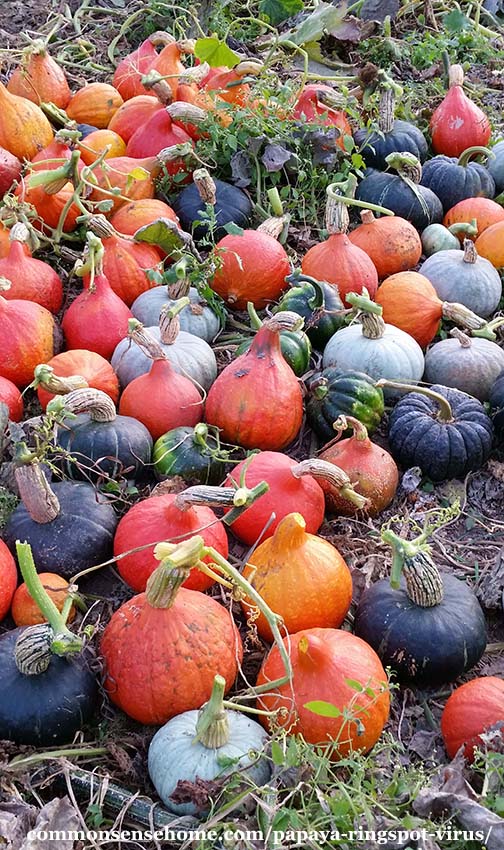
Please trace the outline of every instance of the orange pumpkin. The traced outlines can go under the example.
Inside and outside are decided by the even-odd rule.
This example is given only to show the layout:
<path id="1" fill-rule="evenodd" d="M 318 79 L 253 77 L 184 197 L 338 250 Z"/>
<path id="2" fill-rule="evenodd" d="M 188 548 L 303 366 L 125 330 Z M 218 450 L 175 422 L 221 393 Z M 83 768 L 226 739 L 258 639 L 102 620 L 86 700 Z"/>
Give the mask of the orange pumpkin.
<path id="1" fill-rule="evenodd" d="M 81 153 L 81 159 L 87 165 L 91 165 L 103 152 L 105 158 L 118 157 L 123 156 L 126 151 L 126 144 L 120 135 L 108 129 L 101 129 L 90 133 L 77 145 Z"/>
<path id="2" fill-rule="evenodd" d="M 104 250 L 103 263 L 103 271 L 112 289 L 127 306 L 131 305 L 136 298 L 156 285 L 155 281 L 148 278 L 147 271 L 160 268 L 160 255 L 154 246 L 144 243 L 136 243 L 132 240 L 127 239 L 117 233 L 112 225 L 102 215 L 91 218 L 90 227 L 94 233 L 101 238 Z"/>
<path id="3" fill-rule="evenodd" d="M 458 687 L 450 696 L 445 706 L 441 719 L 441 730 L 447 751 L 450 758 L 454 758 L 459 749 L 464 746 L 464 756 L 472 761 L 474 757 L 474 750 L 478 745 L 482 746 L 480 735 L 491 727 L 498 723 L 504 723 L 504 680 L 494 676 L 476 678 Z"/>
<path id="4" fill-rule="evenodd" d="M 24 388 L 32 381 L 34 369 L 39 363 L 47 362 L 54 354 L 54 342 L 56 327 L 52 314 L 43 307 L 31 301 L 21 300 L 8 300 L 0 294 L 0 324 L 2 331 L 0 338 L 0 376 L 7 378 L 20 388 Z M 10 282 L 0 281 L 0 291 L 9 288 Z"/>
<path id="5" fill-rule="evenodd" d="M 113 76 L 112 83 L 125 101 L 139 95 L 145 94 L 146 90 L 141 82 L 142 78 L 151 68 L 158 55 L 156 49 L 156 45 L 165 45 L 174 41 L 173 37 L 164 32 L 155 32 L 142 42 L 139 47 L 123 58 L 118 64 Z"/>
<path id="6" fill-rule="evenodd" d="M 319 98 L 326 94 L 334 96 L 334 90 L 329 86 L 318 84 L 305 85 L 294 106 L 293 117 L 299 121 L 322 124 L 323 126 L 334 127 L 339 131 L 340 135 L 336 141 L 336 145 L 343 150 L 345 150 L 344 136 L 352 136 L 352 129 L 345 113 L 324 104 Z"/>
<path id="7" fill-rule="evenodd" d="M 10 236 L 10 250 L 6 257 L 0 260 L 0 276 L 10 280 L 11 288 L 5 292 L 5 299 L 21 299 L 33 301 L 43 306 L 53 313 L 57 313 L 61 307 L 63 299 L 63 287 L 61 279 L 53 268 L 47 263 L 32 257 L 31 252 L 27 244 L 30 237 L 28 229 L 24 224 L 18 223 L 13 226 Z"/>
<path id="8" fill-rule="evenodd" d="M 320 745 L 328 744 L 334 747 L 330 754 L 335 758 L 341 758 L 353 751 L 369 751 L 378 740 L 389 715 L 390 700 L 386 674 L 378 657 L 368 644 L 348 632 L 335 629 L 311 628 L 289 636 L 283 640 L 293 668 L 293 681 L 275 688 L 274 692 L 261 695 L 258 699 L 259 708 L 269 711 L 285 710 L 285 714 L 279 714 L 271 725 L 279 724 L 292 734 L 301 734 L 307 742 Z M 258 675 L 257 686 L 263 686 L 286 675 L 278 646 L 274 645 L 264 662 Z M 309 708 L 311 702 L 330 704 L 338 709 L 338 716 L 327 716 Z M 271 720 L 261 715 L 261 722 L 268 728 Z"/>
<path id="9" fill-rule="evenodd" d="M 10 248 L 10 243 L 9 230 L 0 220 L 0 258 L 6 257 L 9 252 Z"/>
<path id="10" fill-rule="evenodd" d="M 64 70 L 48 53 L 44 41 L 36 40 L 23 51 L 22 64 L 15 69 L 7 85 L 8 91 L 12 94 L 20 96 L 37 104 L 50 102 L 61 108 L 65 109 L 71 98 L 71 94 Z"/>
<path id="11" fill-rule="evenodd" d="M 123 156 L 109 158 L 93 170 L 93 178 L 97 183 L 97 187 L 91 192 L 91 199 L 95 201 L 109 200 L 113 201 L 111 209 L 106 215 L 110 216 L 128 201 L 154 197 L 155 189 L 154 180 L 161 168 L 161 164 L 155 156 L 141 159 Z M 121 197 L 114 197 L 109 194 L 111 188 L 118 188 L 121 192 Z"/>
<path id="12" fill-rule="evenodd" d="M 350 572 L 342 556 L 328 541 L 306 532 L 306 522 L 300 513 L 291 513 L 282 519 L 273 535 L 258 546 L 243 573 L 271 609 L 282 617 L 284 625 L 289 634 L 314 627 L 325 628 L 338 628 L 348 612 L 352 597 L 352 581 Z M 242 604 L 244 610 L 257 627 L 258 633 L 269 642 L 274 638 L 264 614 L 259 613 L 245 600 Z"/>
<path id="13" fill-rule="evenodd" d="M 127 144 L 139 126 L 144 125 L 154 113 L 164 107 L 155 96 L 153 92 L 136 96 L 122 104 L 114 114 L 108 126 L 108 130 L 117 133 L 124 141 Z"/>
<path id="14" fill-rule="evenodd" d="M 483 257 L 490 261 L 495 268 L 504 268 L 504 220 L 486 228 L 482 234 L 478 236 L 475 245 L 479 256 Z"/>
<path id="15" fill-rule="evenodd" d="M 464 231 L 457 235 L 462 243 L 465 238 L 477 239 L 486 229 L 495 224 L 504 220 L 504 209 L 494 201 L 486 198 L 478 197 L 462 200 L 449 210 L 444 217 L 443 224 L 448 228 L 455 224 L 462 223 L 466 223 L 476 219 L 477 232 L 475 236 L 471 236 Z"/>
<path id="16" fill-rule="evenodd" d="M 467 149 L 474 146 L 486 146 L 490 139 L 491 133 L 490 122 L 485 114 L 463 91 L 464 74 L 461 65 L 452 65 L 449 70 L 449 89 L 443 100 L 433 112 L 430 123 L 433 150 L 438 154 L 443 154 L 449 157 L 458 157 Z"/>
<path id="17" fill-rule="evenodd" d="M 417 231 L 410 222 L 398 216 L 384 216 L 376 219 L 371 210 L 363 210 L 360 215 L 362 223 L 348 235 L 352 243 L 363 250 L 370 258 L 375 266 L 380 279 L 399 272 L 411 269 L 419 262 L 422 254 L 422 246 L 420 237 Z"/>
<path id="18" fill-rule="evenodd" d="M 17 589 L 14 594 L 11 611 L 16 626 L 28 626 L 47 622 L 39 607 L 30 594 L 24 581 Z M 69 583 L 59 575 L 47 572 L 38 575 L 47 594 L 61 613 L 68 594 Z M 75 618 L 76 608 L 72 605 L 66 622 L 70 622 Z"/>
<path id="19" fill-rule="evenodd" d="M 120 234 L 133 236 L 140 228 L 151 223 L 157 219 L 163 217 L 178 223 L 178 218 L 173 209 L 164 202 L 160 200 L 152 198 L 141 199 L 124 204 L 112 217 L 110 221 L 112 225 Z"/>
<path id="20" fill-rule="evenodd" d="M 23 417 L 24 406 L 23 403 L 23 398 L 18 388 L 11 381 L 4 377 L 0 377 L 0 404 L 5 404 L 8 408 L 10 421 L 19 422 Z"/>
<path id="21" fill-rule="evenodd" d="M 348 208 L 343 204 L 330 197 L 326 211 L 326 226 L 329 236 L 327 240 L 310 248 L 302 260 L 301 269 L 304 274 L 337 286 L 340 295 L 346 306 L 350 306 L 345 299 L 349 292 L 361 293 L 364 287 L 373 299 L 378 287 L 378 273 L 370 257 L 359 247 L 351 242 L 347 234 L 349 221 Z"/>
<path id="22" fill-rule="evenodd" d="M 247 302 L 252 302 L 256 308 L 263 308 L 270 302 L 278 298 L 286 286 L 285 278 L 290 272 L 289 260 L 284 248 L 270 234 L 257 230 L 245 229 L 241 235 L 229 234 L 219 241 L 215 247 L 215 254 L 219 266 L 212 279 L 211 286 L 233 309 L 242 310 L 247 308 Z"/>
<path id="23" fill-rule="evenodd" d="M 0 621 L 2 621 L 9 611 L 14 593 L 17 585 L 18 577 L 16 564 L 6 544 L 0 538 Z"/>
<path id="24" fill-rule="evenodd" d="M 68 117 L 78 123 L 88 124 L 99 129 L 107 128 L 114 114 L 124 102 L 119 93 L 111 84 L 96 82 L 87 85 L 80 89 L 71 97 L 66 110 Z"/>
<path id="25" fill-rule="evenodd" d="M 62 379 L 78 375 L 85 379 L 89 387 L 105 392 L 116 405 L 119 397 L 119 381 L 110 363 L 98 353 L 84 349 L 73 349 L 58 354 L 45 362 L 52 368 L 54 375 Z M 44 411 L 49 401 L 54 398 L 54 394 L 39 386 L 37 390 L 39 402 Z"/>
<path id="26" fill-rule="evenodd" d="M 25 159 L 30 160 L 41 150 L 49 144 L 53 137 L 53 131 L 51 125 L 39 106 L 24 98 L 10 93 L 4 85 L 0 82 L 0 113 L 2 117 L 0 124 L 0 146 L 21 160 Z"/>
<path id="27" fill-rule="evenodd" d="M 151 66 L 151 70 L 157 71 L 161 76 L 166 78 L 166 82 L 170 85 L 174 98 L 176 97 L 178 82 L 178 77 L 184 73 L 186 69 L 182 61 L 182 55 L 193 52 L 193 43 L 190 40 L 186 41 L 168 43 L 161 51 Z"/>

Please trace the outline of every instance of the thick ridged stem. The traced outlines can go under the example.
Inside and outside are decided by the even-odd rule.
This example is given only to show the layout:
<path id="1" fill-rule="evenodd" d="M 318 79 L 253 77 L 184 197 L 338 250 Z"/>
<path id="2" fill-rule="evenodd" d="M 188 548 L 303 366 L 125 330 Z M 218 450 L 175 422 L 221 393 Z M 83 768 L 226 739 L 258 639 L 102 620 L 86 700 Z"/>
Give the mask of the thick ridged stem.
<path id="1" fill-rule="evenodd" d="M 226 684 L 225 680 L 221 675 L 216 675 L 210 698 L 206 704 L 199 710 L 196 726 L 196 735 L 192 743 L 198 742 L 210 749 L 218 749 L 225 745 L 229 740 L 229 723 L 227 714 L 223 702 Z"/>
<path id="2" fill-rule="evenodd" d="M 340 415 L 333 424 L 333 429 L 340 434 L 346 431 L 350 428 L 353 433 L 353 437 L 360 442 L 364 441 L 368 439 L 368 432 L 366 427 L 364 424 L 354 417 L 346 415 Z"/>
<path id="3" fill-rule="evenodd" d="M 449 67 L 448 78 L 448 82 L 449 88 L 456 86 L 462 86 L 464 81 L 464 73 L 463 69 L 461 65 L 456 64 Z"/>
<path id="4" fill-rule="evenodd" d="M 169 345 L 174 344 L 180 331 L 180 319 L 179 314 L 183 308 L 190 304 L 190 300 L 187 296 L 177 300 L 173 305 L 166 304 L 161 308 L 159 320 L 160 338 L 163 345 Z"/>
<path id="5" fill-rule="evenodd" d="M 478 316 L 472 311 L 464 305 L 456 303 L 447 302 L 443 302 L 441 306 L 443 319 L 445 318 L 471 330 L 476 330 L 485 327 L 486 322 L 482 317 Z"/>
<path id="6" fill-rule="evenodd" d="M 105 423 L 114 421 L 117 415 L 115 406 L 111 398 L 105 392 L 92 388 L 75 389 L 64 396 L 57 396 L 48 403 L 47 408 L 47 413 L 63 410 L 71 414 L 88 413 L 92 421 Z"/>
<path id="7" fill-rule="evenodd" d="M 441 603 L 443 599 L 443 583 L 440 574 L 429 553 L 422 536 L 412 541 L 404 540 L 387 528 L 382 533 L 381 537 L 384 542 L 391 546 L 393 553 L 393 560 L 391 574 L 391 586 L 397 589 L 400 585 L 400 578 L 403 573 L 406 583 L 406 590 L 409 597 L 416 605 L 426 608 L 435 606 Z"/>
<path id="8" fill-rule="evenodd" d="M 130 339 L 143 350 L 145 354 L 153 360 L 167 360 L 166 355 L 161 345 L 157 341 L 145 328 L 142 323 L 135 319 L 130 319 L 128 323 L 128 338 Z"/>
<path id="9" fill-rule="evenodd" d="M 472 157 L 478 155 L 484 155 L 488 161 L 488 159 L 495 159 L 495 155 L 490 149 L 483 146 L 473 146 L 466 149 L 458 158 L 457 165 L 464 167 L 467 165 Z"/>
<path id="10" fill-rule="evenodd" d="M 60 514 L 60 504 L 49 484 L 40 463 L 37 461 L 24 463 L 16 467 L 14 472 L 21 499 L 32 520 L 40 524 L 45 524 L 54 520 Z"/>
<path id="11" fill-rule="evenodd" d="M 175 101 L 166 107 L 166 111 L 173 121 L 183 121 L 197 125 L 202 123 L 208 118 L 208 111 L 194 104 L 179 101 Z"/>
<path id="12" fill-rule="evenodd" d="M 317 480 L 322 480 L 337 490 L 341 497 L 351 502 L 359 509 L 365 508 L 369 502 L 369 500 L 355 491 L 348 474 L 334 464 L 330 462 L 318 459 L 308 459 L 299 463 L 290 470 L 292 475 L 296 478 L 300 478 L 304 475 L 310 475 Z"/>
<path id="13" fill-rule="evenodd" d="M 31 386 L 35 388 L 39 387 L 55 395 L 62 395 L 70 392 L 74 390 L 89 387 L 86 379 L 81 376 L 77 376 L 59 377 L 55 375 L 53 367 L 47 364 L 39 364 L 34 371 L 34 380 Z"/>
<path id="14" fill-rule="evenodd" d="M 395 95 L 394 90 L 390 87 L 384 87 L 381 92 L 380 98 L 379 109 L 378 126 L 380 131 L 385 134 L 390 133 L 393 128 L 394 123 L 395 103 Z"/>
<path id="15" fill-rule="evenodd" d="M 262 495 L 268 491 L 269 487 L 263 480 L 252 488 L 241 486 L 237 488 L 231 487 L 216 487 L 201 485 L 191 487 L 178 494 L 175 499 L 175 504 L 182 512 L 195 505 L 200 505 L 216 507 L 226 507 L 232 509 L 221 519 L 225 524 L 230 525 Z"/>
<path id="16" fill-rule="evenodd" d="M 293 311 L 280 311 L 263 322 L 263 327 L 275 332 L 288 331 L 294 331 L 301 330 L 304 325 L 304 319 L 298 314 Z"/>
<path id="17" fill-rule="evenodd" d="M 475 264 L 478 258 L 477 251 L 474 242 L 470 239 L 464 239 L 463 246 L 463 262 L 470 264 Z"/>
<path id="18" fill-rule="evenodd" d="M 442 422 L 449 423 L 453 421 L 453 414 L 451 406 L 448 400 L 440 394 L 426 387 L 421 387 L 416 385 L 412 385 L 381 379 L 374 383 L 377 388 L 386 388 L 406 392 L 414 392 L 429 397 L 439 405 L 439 411 L 437 415 L 437 419 Z"/>
<path id="19" fill-rule="evenodd" d="M 380 339 L 383 335 L 386 329 L 386 325 L 382 317 L 382 307 L 374 302 L 370 299 L 367 290 L 363 289 L 361 294 L 350 292 L 346 297 L 347 302 L 356 310 L 356 317 L 362 326 L 362 332 L 365 337 L 369 339 Z"/>
<path id="20" fill-rule="evenodd" d="M 450 336 L 458 340 L 458 341 L 463 348 L 470 348 L 472 344 L 471 338 L 467 334 L 463 333 L 459 328 L 453 328 L 450 332 Z"/>
<path id="21" fill-rule="evenodd" d="M 386 157 L 386 161 L 388 166 L 396 170 L 400 177 L 404 179 L 409 180 L 414 184 L 419 184 L 422 177 L 422 167 L 420 162 L 416 156 L 408 152 L 393 152 Z"/>

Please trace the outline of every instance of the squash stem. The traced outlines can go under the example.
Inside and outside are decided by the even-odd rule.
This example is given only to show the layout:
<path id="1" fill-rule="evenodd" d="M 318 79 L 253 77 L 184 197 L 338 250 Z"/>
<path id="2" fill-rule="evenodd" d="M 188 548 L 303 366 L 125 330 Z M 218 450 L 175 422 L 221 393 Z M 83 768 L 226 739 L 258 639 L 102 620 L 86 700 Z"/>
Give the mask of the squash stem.
<path id="1" fill-rule="evenodd" d="M 454 224 L 447 228 L 451 234 L 456 235 L 462 233 L 468 236 L 476 236 L 478 231 L 477 226 L 477 219 L 473 219 L 469 222 L 459 222 Z"/>
<path id="2" fill-rule="evenodd" d="M 377 388 L 386 388 L 406 392 L 416 392 L 427 396 L 437 402 L 439 406 L 439 411 L 437 417 L 439 421 L 448 423 L 453 421 L 453 414 L 451 406 L 448 400 L 443 396 L 428 388 L 391 381 L 385 379 L 381 379 L 374 383 Z"/>
<path id="3" fill-rule="evenodd" d="M 473 156 L 480 155 L 484 155 L 488 159 L 495 159 L 495 155 L 490 149 L 483 146 L 471 146 L 464 151 L 459 157 L 457 164 L 459 166 L 466 167 Z"/>
<path id="4" fill-rule="evenodd" d="M 251 327 L 255 330 L 259 330 L 263 323 L 258 315 L 252 302 L 247 302 L 247 310 L 250 320 Z"/>
<path id="5" fill-rule="evenodd" d="M 335 182 L 329 185 L 326 190 L 327 196 L 341 204 L 348 206 L 353 206 L 370 210 L 385 215 L 393 216 L 394 212 L 387 208 L 358 200 L 350 196 L 352 187 L 356 184 L 356 179 L 354 175 L 350 174 L 346 181 L 342 182 Z M 348 191 L 348 196 L 343 194 L 339 194 L 339 190 Z"/>
<path id="6" fill-rule="evenodd" d="M 78 652 L 82 649 L 83 643 L 82 639 L 75 635 L 67 628 L 65 619 L 45 590 L 37 573 L 30 544 L 16 541 L 16 552 L 22 576 L 30 595 L 38 606 L 53 632 L 53 637 L 50 648 L 52 653 L 60 656 Z"/>
<path id="7" fill-rule="evenodd" d="M 399 589 L 401 574 L 404 574 L 407 593 L 410 599 L 417 605 L 424 608 L 433 607 L 441 602 L 443 598 L 443 584 L 439 571 L 433 561 L 425 544 L 426 532 L 411 541 L 405 540 L 389 529 L 383 529 L 381 536 L 382 540 L 393 548 L 393 556 L 390 583 L 394 589 Z"/>
<path id="8" fill-rule="evenodd" d="M 485 324 L 481 328 L 471 329 L 471 336 L 487 339 L 493 341 L 497 340 L 497 336 L 495 330 L 504 325 L 504 317 L 499 317 Z"/>
<path id="9" fill-rule="evenodd" d="M 374 302 L 370 299 L 369 294 L 365 288 L 361 294 L 353 292 L 348 293 L 346 297 L 347 302 L 352 305 L 353 308 L 359 311 L 362 311 L 376 315 L 381 317 L 383 312 L 382 306 Z"/>
<path id="10" fill-rule="evenodd" d="M 281 217 L 284 215 L 284 211 L 280 196 L 277 188 L 273 187 L 267 191 L 267 195 L 270 202 L 273 213 L 276 216 Z"/>
<path id="11" fill-rule="evenodd" d="M 229 741 L 229 723 L 223 701 L 226 685 L 225 679 L 219 675 L 215 675 L 210 700 L 199 710 L 196 726 L 196 734 L 192 742 L 193 744 L 199 742 L 205 747 L 211 749 L 219 749 Z"/>
<path id="12" fill-rule="evenodd" d="M 319 459 L 308 459 L 299 463 L 291 469 L 291 473 L 296 479 L 308 473 L 317 480 L 321 480 L 338 490 L 339 495 L 351 502 L 359 509 L 365 508 L 368 504 L 369 500 L 355 491 L 347 474 L 336 465 L 330 462 Z"/>
<path id="13" fill-rule="evenodd" d="M 333 428 L 340 437 L 342 433 L 350 428 L 353 433 L 353 437 L 360 442 L 362 442 L 368 439 L 368 432 L 366 427 L 364 424 L 354 417 L 346 415 L 340 415 L 333 424 Z"/>

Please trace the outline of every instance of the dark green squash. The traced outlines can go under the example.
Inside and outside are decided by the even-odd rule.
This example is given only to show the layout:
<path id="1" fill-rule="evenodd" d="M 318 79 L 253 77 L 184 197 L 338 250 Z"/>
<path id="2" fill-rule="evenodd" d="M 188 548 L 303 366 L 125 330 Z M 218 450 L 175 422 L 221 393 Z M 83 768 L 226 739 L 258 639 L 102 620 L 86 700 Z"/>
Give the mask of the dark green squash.
<path id="1" fill-rule="evenodd" d="M 282 331 L 280 334 L 280 344 L 282 355 L 297 376 L 300 377 L 308 371 L 310 363 L 311 351 L 311 345 L 309 337 L 302 331 Z M 235 355 L 236 358 L 248 351 L 252 344 L 253 338 L 243 340 L 236 350 Z"/>
<path id="2" fill-rule="evenodd" d="M 380 380 L 377 385 L 409 393 L 397 403 L 390 416 L 388 438 L 390 450 L 396 462 L 405 468 L 417 466 L 433 481 L 442 481 L 455 478 L 464 478 L 467 473 L 480 468 L 487 460 L 491 452 L 493 436 L 492 423 L 480 401 L 458 390 L 434 384 L 430 389 L 415 387 L 413 393 L 411 386 Z"/>
<path id="3" fill-rule="evenodd" d="M 492 415 L 492 419 L 495 430 L 499 437 L 502 437 L 504 433 L 504 369 L 497 377 L 490 391 L 489 400 Z"/>
<path id="4" fill-rule="evenodd" d="M 324 281 L 318 281 L 313 278 L 296 271 L 285 279 L 291 284 L 291 288 L 286 291 L 272 312 L 292 311 L 297 313 L 305 319 L 304 329 L 312 344 L 317 350 L 322 351 L 330 337 L 345 324 L 344 306 L 339 294 L 337 287 Z"/>
<path id="5" fill-rule="evenodd" d="M 504 139 L 500 139 L 491 149 L 495 157 L 489 161 L 488 170 L 495 181 L 496 193 L 501 193 L 504 189 Z"/>
<path id="6" fill-rule="evenodd" d="M 179 476 L 187 481 L 197 480 L 203 484 L 219 484 L 225 476 L 225 463 L 228 458 L 228 453 L 221 449 L 218 431 L 202 422 L 193 427 L 183 426 L 171 430 L 157 439 L 154 445 L 152 457 L 157 477 L 162 480 L 172 476 Z"/>
<path id="7" fill-rule="evenodd" d="M 189 186 L 185 187 L 171 204 L 179 219 L 183 229 L 192 234 L 194 239 L 198 241 L 208 235 L 209 226 L 204 220 L 204 216 L 207 203 L 214 205 L 215 225 L 213 236 L 214 241 L 218 241 L 226 235 L 225 225 L 232 223 L 241 228 L 247 228 L 252 212 L 252 205 L 247 195 L 238 187 L 218 179 L 211 179 L 215 186 L 215 194 L 207 194 L 207 184 L 196 179 Z M 202 222 L 194 226 L 195 221 Z"/>
<path id="8" fill-rule="evenodd" d="M 384 411 L 384 399 L 382 390 L 377 388 L 373 379 L 363 373 L 352 371 L 342 371 L 335 367 L 328 367 L 312 379 L 308 385 L 308 395 L 306 408 L 308 422 L 319 437 L 326 441 L 334 437 L 333 423 L 342 415 L 354 417 L 365 425 L 369 433 L 375 430 L 380 421 Z"/>
<path id="9" fill-rule="evenodd" d="M 422 685 L 436 685 L 451 681 L 476 665 L 486 648 L 487 636 L 485 616 L 474 593 L 466 583 L 449 574 L 440 575 L 425 544 L 426 532 L 412 541 L 407 541 L 386 529 L 382 534 L 382 539 L 393 547 L 394 555 L 390 582 L 386 579 L 378 581 L 365 591 L 358 604 L 354 626 L 355 633 L 374 648 L 385 666 L 390 666 L 400 680 Z"/>
<path id="10" fill-rule="evenodd" d="M 94 675 L 88 670 L 81 654 L 71 660 L 68 656 L 80 653 L 83 645 L 82 639 L 71 633 L 66 627 L 64 619 L 47 595 L 36 573 L 29 545 L 18 544 L 17 553 L 24 581 L 49 622 L 42 625 L 17 628 L 0 635 L 0 739 L 12 741 L 18 744 L 49 747 L 71 742 L 75 734 L 92 716 L 97 705 L 98 689 Z"/>
<path id="11" fill-rule="evenodd" d="M 468 198 L 478 197 L 493 198 L 495 194 L 495 182 L 488 168 L 479 163 L 470 161 L 471 157 L 478 154 L 491 154 L 488 149 L 480 147 L 470 147 L 459 158 L 442 155 L 437 155 L 423 165 L 421 185 L 431 189 L 441 201 L 445 213 L 459 202 Z"/>
<path id="12" fill-rule="evenodd" d="M 150 464 L 152 448 L 152 438 L 146 427 L 136 419 L 126 416 L 117 416 L 114 404 L 108 395 L 98 390 L 87 388 L 74 390 L 65 396 L 57 396 L 48 404 L 47 412 L 57 409 L 77 415 L 65 420 L 58 430 L 58 444 L 72 456 L 62 461 L 64 473 L 74 480 L 89 480 L 94 483 L 104 476 L 114 479 L 120 477 L 133 480 L 147 474 Z"/>
<path id="13" fill-rule="evenodd" d="M 440 200 L 429 188 L 419 185 L 422 173 L 422 169 L 419 162 L 413 157 L 397 153 L 388 155 L 387 159 L 389 166 L 395 168 L 399 173 L 380 172 L 374 169 L 366 169 L 363 180 L 359 183 L 356 194 L 358 200 L 382 206 L 391 210 L 397 215 L 409 221 L 421 232 L 430 224 L 442 222 L 443 216 L 443 208 Z"/>
<path id="14" fill-rule="evenodd" d="M 4 540 L 14 554 L 17 540 L 26 541 L 31 545 L 39 570 L 56 573 L 68 578 L 90 567 L 108 559 L 111 555 L 114 534 L 118 519 L 111 504 L 88 483 L 63 481 L 49 485 L 40 464 L 31 463 L 18 467 L 15 473 L 22 500 L 10 516 L 4 531 Z"/>
<path id="15" fill-rule="evenodd" d="M 387 155 L 397 152 L 402 153 L 407 152 L 415 156 L 422 162 L 426 159 L 428 151 L 427 141 L 420 130 L 409 122 L 399 119 L 394 120 L 395 102 L 394 89 L 390 84 L 382 89 L 379 108 L 378 130 L 358 129 L 354 134 L 354 140 L 361 153 L 368 168 L 383 170 L 387 168 Z"/>

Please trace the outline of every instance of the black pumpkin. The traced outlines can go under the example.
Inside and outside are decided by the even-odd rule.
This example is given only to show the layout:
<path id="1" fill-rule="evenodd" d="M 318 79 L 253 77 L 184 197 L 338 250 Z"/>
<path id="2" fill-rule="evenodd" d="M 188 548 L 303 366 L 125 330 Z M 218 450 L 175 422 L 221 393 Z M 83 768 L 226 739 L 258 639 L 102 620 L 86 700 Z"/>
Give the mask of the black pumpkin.
<path id="1" fill-rule="evenodd" d="M 96 493 L 92 485 L 82 482 L 62 482 L 51 484 L 50 488 L 59 504 L 59 511 L 53 520 L 33 519 L 22 501 L 11 514 L 4 530 L 4 541 L 15 555 L 16 540 L 27 541 L 31 546 L 39 571 L 53 572 L 68 578 L 90 567 L 108 559 L 112 553 L 114 535 L 118 519 L 112 506 Z"/>
<path id="2" fill-rule="evenodd" d="M 376 131 L 369 132 L 366 128 L 358 129 L 354 134 L 355 145 L 360 148 L 360 152 L 368 168 L 381 170 L 387 167 L 386 158 L 390 153 L 399 152 L 408 152 L 413 154 L 422 162 L 426 159 L 428 150 L 427 141 L 419 129 L 409 122 L 397 118 L 393 123 L 391 130 L 383 133 Z"/>
<path id="3" fill-rule="evenodd" d="M 291 311 L 303 317 L 305 321 L 304 330 L 315 348 L 322 351 L 330 338 L 335 332 L 345 325 L 344 306 L 336 286 L 323 281 L 318 281 L 306 275 L 295 273 L 285 278 L 291 285 L 290 289 L 286 291 L 272 312 Z"/>
<path id="4" fill-rule="evenodd" d="M 488 163 L 488 169 L 495 182 L 496 189 L 496 193 L 501 193 L 504 189 L 504 139 L 500 139 L 491 149 L 494 156 Z"/>
<path id="5" fill-rule="evenodd" d="M 489 400 L 492 416 L 493 425 L 497 433 L 500 437 L 504 434 L 504 369 L 497 377 L 490 391 Z"/>
<path id="6" fill-rule="evenodd" d="M 238 187 L 215 178 L 215 193 L 216 201 L 214 206 L 216 223 L 216 228 L 213 235 L 215 242 L 227 235 L 224 225 L 232 223 L 242 228 L 247 228 L 252 212 L 252 205 L 247 195 Z M 208 225 L 202 221 L 205 208 L 205 203 L 195 182 L 183 189 L 172 203 L 172 207 L 178 216 L 182 226 L 187 232 L 192 233 L 195 240 L 200 240 L 205 237 L 208 231 Z M 193 221 L 203 222 L 193 228 Z"/>
<path id="7" fill-rule="evenodd" d="M 434 157 L 423 166 L 421 185 L 431 189 L 441 201 L 445 213 L 459 202 L 468 198 L 478 197 L 493 198 L 495 194 L 495 181 L 486 167 L 478 163 L 470 161 L 470 156 L 484 152 L 488 154 L 487 148 L 473 147 L 466 150 L 459 158 L 440 155 Z"/>
<path id="8" fill-rule="evenodd" d="M 356 191 L 356 198 L 361 201 L 381 206 L 391 210 L 398 216 L 404 218 L 412 223 L 417 230 L 422 231 L 430 224 L 442 222 L 443 216 L 443 209 L 440 199 L 428 188 L 418 184 L 413 188 L 401 176 L 378 171 L 374 169 L 367 169 Z"/>
<path id="9" fill-rule="evenodd" d="M 194 428 L 189 426 L 181 426 L 169 431 L 157 439 L 154 445 L 152 458 L 157 476 L 162 480 L 174 476 L 179 476 L 187 481 L 196 480 L 203 484 L 218 484 L 224 479 L 226 467 L 227 453 L 220 450 L 220 444 L 218 440 L 218 430 L 199 422 Z"/>
<path id="10" fill-rule="evenodd" d="M 480 468 L 487 460 L 491 452 L 493 435 L 492 423 L 480 401 L 458 390 L 434 384 L 430 389 L 417 388 L 411 393 L 411 386 L 380 380 L 377 385 L 405 390 L 409 393 L 397 403 L 390 416 L 388 439 L 391 453 L 396 461 L 405 468 L 417 466 L 433 481 L 442 481 L 455 478 L 463 478 L 468 472 Z"/>
<path id="11" fill-rule="evenodd" d="M 373 379 L 363 373 L 352 371 L 342 371 L 335 367 L 327 367 L 308 384 L 307 415 L 308 422 L 319 437 L 326 441 L 332 439 L 335 435 L 333 424 L 340 415 L 352 416 L 364 424 L 370 434 L 378 426 L 384 411 L 384 398 L 381 389 L 377 388 Z"/>
<path id="12" fill-rule="evenodd" d="M 400 681 L 412 681 L 417 684 L 434 685 L 454 680 L 477 663 L 485 651 L 487 639 L 485 616 L 474 593 L 466 583 L 446 573 L 441 576 L 428 552 L 414 541 L 406 541 L 388 530 L 382 534 L 382 539 L 394 547 L 394 556 L 392 582 L 385 579 L 376 582 L 363 593 L 357 608 L 354 626 L 355 634 L 371 645 L 380 657 L 384 665 L 392 668 Z"/>
<path id="13" fill-rule="evenodd" d="M 71 742 L 76 732 L 92 717 L 97 704 L 98 690 L 95 678 L 87 668 L 81 656 L 71 660 L 53 655 L 46 670 L 36 675 L 27 675 L 19 671 L 15 661 L 14 649 L 18 637 L 27 630 L 24 626 L 11 630 L 0 636 L 0 739 L 22 744 L 47 747 Z"/>
<path id="14" fill-rule="evenodd" d="M 146 471 L 150 462 L 152 447 L 152 438 L 146 427 L 136 419 L 116 414 L 115 406 L 109 396 L 99 390 L 89 389 L 80 389 L 70 392 L 67 396 L 54 398 L 48 405 L 49 413 L 52 405 L 63 405 L 65 410 L 78 415 L 64 421 L 58 432 L 58 444 L 72 455 L 63 461 L 64 472 L 71 478 L 95 481 L 104 475 L 114 478 L 121 476 L 134 480 Z"/>

